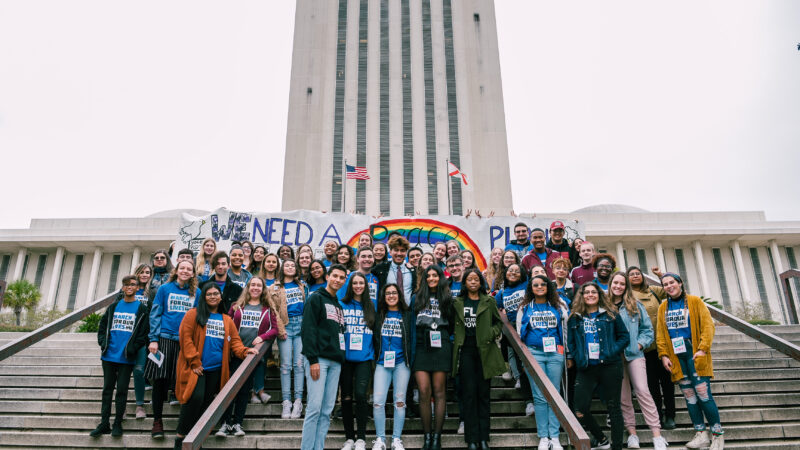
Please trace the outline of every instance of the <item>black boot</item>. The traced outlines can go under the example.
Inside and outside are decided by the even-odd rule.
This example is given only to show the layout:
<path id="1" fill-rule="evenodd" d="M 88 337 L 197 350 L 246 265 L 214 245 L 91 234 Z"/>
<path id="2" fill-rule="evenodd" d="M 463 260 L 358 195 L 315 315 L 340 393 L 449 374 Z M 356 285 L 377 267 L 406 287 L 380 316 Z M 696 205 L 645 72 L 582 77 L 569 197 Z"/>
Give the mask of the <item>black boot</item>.
<path id="1" fill-rule="evenodd" d="M 176 436 L 173 449 L 176 450 L 181 450 L 184 438 L 178 437 Z"/>
<path id="2" fill-rule="evenodd" d="M 440 450 L 442 449 L 441 442 L 441 433 L 434 433 L 431 440 L 431 445 L 430 450 Z"/>
<path id="3" fill-rule="evenodd" d="M 431 433 L 425 433 L 424 435 L 424 439 L 423 444 L 421 448 L 421 450 L 431 450 L 431 445 L 432 437 Z"/>
<path id="4" fill-rule="evenodd" d="M 96 429 L 90 432 L 90 436 L 93 437 L 98 437 L 104 434 L 110 434 L 111 432 L 111 428 L 109 424 L 109 423 L 104 421 L 99 424 L 96 428 Z"/>
<path id="5" fill-rule="evenodd" d="M 487 441 L 481 441 L 480 444 L 480 450 L 490 450 L 490 449 L 489 445 Z"/>
<path id="6" fill-rule="evenodd" d="M 479 450 L 478 444 L 474 442 L 470 442 L 472 443 L 468 443 L 467 450 Z"/>
<path id="7" fill-rule="evenodd" d="M 672 430 L 676 428 L 676 425 L 673 417 L 666 417 L 663 422 L 662 429 L 668 430 Z"/>

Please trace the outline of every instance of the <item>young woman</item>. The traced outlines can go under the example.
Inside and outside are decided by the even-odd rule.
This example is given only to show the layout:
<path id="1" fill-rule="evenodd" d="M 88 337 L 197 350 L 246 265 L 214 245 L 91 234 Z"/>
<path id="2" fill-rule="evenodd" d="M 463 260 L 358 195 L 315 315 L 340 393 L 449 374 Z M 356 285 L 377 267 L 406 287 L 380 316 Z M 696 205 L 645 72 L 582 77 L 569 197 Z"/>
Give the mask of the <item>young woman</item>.
<path id="1" fill-rule="evenodd" d="M 294 251 L 292 247 L 287 245 L 282 245 L 278 248 L 277 255 L 281 261 L 291 260 L 295 260 L 295 255 Z"/>
<path id="2" fill-rule="evenodd" d="M 450 240 L 445 243 L 446 249 L 446 257 L 449 257 L 457 254 L 461 251 L 459 244 L 454 240 Z"/>
<path id="3" fill-rule="evenodd" d="M 216 241 L 212 238 L 207 238 L 202 241 L 201 250 L 197 257 L 195 268 L 201 283 L 207 281 L 212 276 L 213 269 L 210 264 L 211 257 L 217 251 Z"/>
<path id="4" fill-rule="evenodd" d="M 500 266 L 499 277 L 495 279 L 495 284 L 494 289 L 498 291 L 503 288 L 502 282 L 505 278 L 505 272 L 511 264 L 520 264 L 520 259 L 516 252 L 508 250 L 504 251 L 502 257 L 500 261 Z"/>
<path id="5" fill-rule="evenodd" d="M 502 332 L 502 323 L 495 301 L 487 295 L 488 287 L 485 280 L 476 268 L 465 271 L 461 293 L 454 301 L 454 320 L 453 375 L 458 377 L 460 384 L 460 399 L 463 411 L 470 411 L 463 415 L 464 425 L 464 437 L 468 450 L 487 449 L 490 436 L 490 395 L 491 379 L 505 371 L 505 363 L 500 350 L 496 343 Z"/>
<path id="6" fill-rule="evenodd" d="M 266 287 L 271 287 L 277 278 L 280 267 L 280 261 L 277 255 L 272 253 L 268 253 L 264 259 L 262 268 L 261 272 L 261 276 L 265 281 Z"/>
<path id="7" fill-rule="evenodd" d="M 609 295 L 610 299 L 617 309 L 625 325 L 630 337 L 630 341 L 623 354 L 623 378 L 621 396 L 621 404 L 625 427 L 629 434 L 627 442 L 627 448 L 640 448 L 640 444 L 636 429 L 635 413 L 632 402 L 631 391 L 631 382 L 635 390 L 637 399 L 647 424 L 653 433 L 653 443 L 656 449 L 666 450 L 666 442 L 662 436 L 658 413 L 647 385 L 647 376 L 643 350 L 649 346 L 654 340 L 653 328 L 644 306 L 633 297 L 627 276 L 621 272 L 617 272 L 610 278 Z"/>
<path id="8" fill-rule="evenodd" d="M 577 267 L 582 265 L 582 260 L 580 254 L 580 248 L 584 241 L 584 240 L 578 237 L 573 240 L 570 253 L 570 261 L 573 267 Z"/>
<path id="9" fill-rule="evenodd" d="M 417 274 L 417 284 L 414 288 L 414 291 L 418 290 L 425 282 L 425 273 L 426 269 L 435 263 L 435 258 L 432 252 L 426 252 L 420 257 L 420 261 L 418 267 L 416 268 Z"/>
<path id="10" fill-rule="evenodd" d="M 676 411 L 675 402 L 674 386 L 671 380 L 671 375 L 669 371 L 664 370 L 663 365 L 658 355 L 655 341 L 645 349 L 644 354 L 646 365 L 649 389 L 659 415 L 662 429 L 670 430 L 675 428 L 675 415 Z M 657 322 L 658 309 L 662 301 L 668 297 L 662 286 L 648 286 L 645 280 L 641 269 L 635 266 L 630 266 L 627 272 L 633 295 L 645 308 L 657 335 Z"/>
<path id="11" fill-rule="evenodd" d="M 565 357 L 564 350 L 567 309 L 565 303 L 561 301 L 554 286 L 545 275 L 535 275 L 527 286 L 524 299 L 517 316 L 517 328 L 520 338 L 526 345 L 534 358 L 546 374 L 548 378 L 560 393 L 561 380 L 564 369 Z M 537 432 L 540 439 L 538 450 L 562 450 L 559 438 L 559 422 L 554 412 L 530 374 L 526 372 L 533 394 Z"/>
<path id="12" fill-rule="evenodd" d="M 554 260 L 551 266 L 555 276 L 555 280 L 554 281 L 557 292 L 561 300 L 569 307 L 574 296 L 574 287 L 572 282 L 568 277 L 573 264 L 567 259 L 562 257 Z"/>
<path id="13" fill-rule="evenodd" d="M 406 413 L 406 391 L 411 374 L 412 344 L 412 331 L 413 317 L 404 300 L 403 293 L 396 284 L 390 283 L 383 288 L 379 297 L 376 320 L 373 329 L 376 364 L 373 383 L 374 408 L 373 413 L 377 439 L 373 443 L 373 450 L 386 450 L 385 422 L 386 418 L 385 404 L 390 385 L 395 396 L 391 450 L 404 450 L 402 434 Z"/>
<path id="14" fill-rule="evenodd" d="M 483 274 L 493 293 L 500 290 L 496 287 L 496 281 L 501 275 L 500 265 L 503 254 L 503 249 L 499 247 L 496 247 L 491 250 L 490 254 L 489 263 Z"/>
<path id="15" fill-rule="evenodd" d="M 336 260 L 337 264 L 343 265 L 348 271 L 348 273 L 354 271 L 356 267 L 356 263 L 353 249 L 348 246 L 343 244 L 338 247 L 336 254 Z"/>
<path id="16" fill-rule="evenodd" d="M 151 287 L 157 291 L 162 285 L 167 283 L 170 276 L 173 270 L 173 265 L 166 250 L 158 250 L 151 256 L 151 265 L 153 268 L 153 273 L 151 283 Z"/>
<path id="17" fill-rule="evenodd" d="M 326 269 L 335 263 L 336 249 L 337 251 L 338 245 L 336 242 L 337 241 L 329 240 L 324 243 L 323 250 L 324 257 L 323 262 L 326 268 Z"/>
<path id="18" fill-rule="evenodd" d="M 146 418 L 146 412 L 144 408 L 144 395 L 146 387 L 148 384 L 144 376 L 144 369 L 147 358 L 147 344 L 138 349 L 133 369 L 134 389 L 136 405 L 135 415 L 136 419 L 142 419 Z M 156 294 L 156 290 L 151 288 L 152 270 L 148 264 L 140 264 L 133 273 L 138 285 L 135 295 L 136 300 L 145 306 L 149 317 L 150 307 Z"/>
<path id="19" fill-rule="evenodd" d="M 252 257 L 254 246 L 252 242 L 246 240 L 241 243 L 241 247 L 244 254 L 244 261 L 242 267 L 249 270 L 252 264 Z"/>
<path id="20" fill-rule="evenodd" d="M 369 406 L 367 402 L 367 390 L 371 376 L 374 357 L 373 330 L 375 319 L 375 307 L 369 295 L 366 277 L 360 272 L 352 272 L 343 299 L 339 301 L 344 315 L 345 325 L 344 339 L 345 347 L 345 360 L 341 367 L 340 380 L 340 388 L 342 407 L 342 417 L 346 441 L 342 450 L 366 449 L 366 425 Z M 354 406 L 357 432 L 354 428 Z"/>
<path id="21" fill-rule="evenodd" d="M 311 263 L 313 259 L 313 253 L 309 246 L 297 252 L 297 257 L 296 262 L 298 270 L 298 278 L 305 280 L 307 280 L 309 276 Z"/>
<path id="22" fill-rule="evenodd" d="M 614 271 L 616 267 L 616 260 L 613 255 L 606 253 L 602 253 L 595 256 L 592 264 L 597 276 L 593 281 L 601 287 L 606 295 L 608 293 L 608 287 L 611 275 Z"/>
<path id="23" fill-rule="evenodd" d="M 432 252 L 434 256 L 435 262 L 438 265 L 444 270 L 446 264 L 447 250 L 447 245 L 443 242 L 440 241 L 435 244 L 433 248 Z"/>
<path id="24" fill-rule="evenodd" d="M 519 264 L 513 264 L 505 271 L 505 279 L 502 283 L 504 287 L 495 295 L 496 305 L 499 310 L 505 311 L 509 322 L 513 324 L 517 323 L 518 311 L 520 306 L 525 298 L 527 282 L 528 278 L 523 267 Z M 521 386 L 520 375 L 521 364 L 519 364 L 515 351 L 508 343 L 504 335 L 501 344 L 507 355 L 511 373 L 505 374 L 503 378 L 508 381 L 513 378 L 515 381 L 515 388 L 520 390 Z"/>
<path id="25" fill-rule="evenodd" d="M 472 269 L 473 268 L 477 268 L 474 255 L 471 250 L 464 249 L 459 253 L 462 259 L 464 270 Z"/>
<path id="26" fill-rule="evenodd" d="M 228 313 L 237 329 L 243 345 L 249 348 L 264 342 L 266 346 L 271 346 L 278 333 L 277 322 L 277 315 L 273 313 L 269 306 L 266 287 L 262 278 L 254 276 L 248 283 L 237 301 L 230 309 Z M 270 397 L 264 390 L 264 364 L 261 360 L 237 393 L 233 402 L 228 408 L 222 418 L 222 425 L 215 436 L 225 437 L 231 434 L 238 436 L 246 435 L 241 426 L 246 410 L 248 401 L 255 403 L 267 403 Z M 244 360 L 234 356 L 231 360 L 231 373 L 235 372 Z"/>
<path id="27" fill-rule="evenodd" d="M 686 294 L 681 276 L 673 273 L 666 273 L 661 277 L 662 284 L 668 296 L 668 300 L 660 305 L 658 312 L 657 339 L 658 354 L 661 358 L 664 368 L 671 372 L 673 381 L 677 382 L 686 400 L 688 411 L 696 432 L 695 437 L 684 446 L 688 448 L 702 448 L 710 444 L 711 450 L 721 450 L 724 446 L 724 436 L 717 405 L 711 393 L 710 380 L 713 376 L 713 367 L 710 352 L 715 331 L 715 327 L 707 307 L 701 298 Z M 712 436 L 710 440 L 706 427 L 706 421 L 710 426 Z"/>
<path id="28" fill-rule="evenodd" d="M 254 248 L 252 255 L 252 263 L 248 266 L 248 270 L 255 276 L 259 276 L 262 270 L 264 260 L 267 254 L 267 250 L 263 245 L 259 245 Z"/>
<path id="29" fill-rule="evenodd" d="M 309 294 L 317 290 L 326 286 L 327 276 L 327 271 L 323 260 L 313 260 L 309 268 L 309 275 L 307 279 L 307 282 Z"/>
<path id="30" fill-rule="evenodd" d="M 285 260 L 279 272 L 278 280 L 269 288 L 271 307 L 279 316 L 278 325 L 278 342 L 280 357 L 281 384 L 282 398 L 282 418 L 299 418 L 302 413 L 302 401 L 304 389 L 304 358 L 302 354 L 302 340 L 301 335 L 304 305 L 306 295 L 305 284 L 298 276 L 295 260 Z M 294 403 L 292 403 L 292 371 L 294 371 Z"/>
<path id="31" fill-rule="evenodd" d="M 388 250 L 386 244 L 382 242 L 376 242 L 373 246 L 374 265 L 376 266 L 387 261 Z"/>
<path id="32" fill-rule="evenodd" d="M 229 364 L 231 354 L 243 360 L 247 354 L 256 354 L 257 350 L 243 345 L 238 332 L 231 318 L 220 310 L 222 296 L 219 286 L 215 283 L 208 283 L 200 295 L 197 306 L 186 312 L 180 327 L 180 352 L 177 362 L 176 396 L 181 403 L 174 448 L 180 449 L 184 438 L 211 403 L 216 395 L 229 379 L 231 372 Z"/>
<path id="33" fill-rule="evenodd" d="M 195 297 L 197 288 L 197 281 L 194 264 L 189 261 L 182 261 L 176 266 L 175 270 L 166 283 L 159 288 L 151 306 L 149 320 L 150 326 L 148 351 L 161 357 L 163 362 L 160 367 L 151 360 L 147 360 L 145 368 L 145 377 L 153 382 L 152 398 L 153 414 L 154 419 L 151 436 L 157 439 L 163 439 L 164 435 L 162 418 L 163 404 L 167 397 L 167 391 L 175 385 L 176 367 L 180 350 L 179 343 L 179 329 L 186 313 L 196 305 Z"/>
<path id="34" fill-rule="evenodd" d="M 590 410 L 593 392 L 597 389 L 607 407 L 611 422 L 612 449 L 622 450 L 623 424 L 620 406 L 621 385 L 623 376 L 620 355 L 631 340 L 623 321 L 600 287 L 594 282 L 588 282 L 581 285 L 572 304 L 572 311 L 568 320 L 568 366 L 575 365 L 577 369 L 575 388 L 575 403 L 576 416 L 584 427 L 592 436 L 592 447 L 608 448 L 609 442 L 600 429 Z"/>
<path id="35" fill-rule="evenodd" d="M 448 281 L 439 265 L 434 263 L 424 271 L 424 280 L 412 299 L 411 308 L 415 315 L 415 335 L 416 339 L 415 352 L 412 368 L 419 391 L 420 414 L 424 433 L 423 450 L 441 450 L 441 434 L 445 417 L 446 399 L 446 385 L 447 375 L 452 369 L 452 344 L 450 340 L 453 320 L 453 302 Z M 430 404 L 432 393 L 435 405 L 435 422 L 432 427 L 431 410 L 426 406 Z"/>
<path id="36" fill-rule="evenodd" d="M 372 247 L 374 243 L 373 237 L 370 233 L 364 232 L 359 237 L 358 242 L 358 246 L 353 250 L 367 246 L 368 247 Z"/>

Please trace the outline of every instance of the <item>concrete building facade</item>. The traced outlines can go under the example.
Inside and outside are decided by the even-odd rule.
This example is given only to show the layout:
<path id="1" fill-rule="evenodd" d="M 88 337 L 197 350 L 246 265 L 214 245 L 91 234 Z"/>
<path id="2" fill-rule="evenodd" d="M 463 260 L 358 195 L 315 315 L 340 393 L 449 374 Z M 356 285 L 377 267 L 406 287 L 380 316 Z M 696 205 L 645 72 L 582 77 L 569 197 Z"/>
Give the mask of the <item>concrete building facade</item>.
<path id="1" fill-rule="evenodd" d="M 327 1 L 297 0 L 282 203 L 283 210 L 356 211 L 372 215 L 439 214 L 463 214 L 469 209 L 511 211 L 512 205 L 504 111 L 494 6 L 493 0 L 349 0 Z M 345 161 L 349 166 L 366 167 L 369 180 L 347 180 L 344 174 Z M 448 159 L 467 176 L 467 186 L 459 178 L 446 176 Z"/>

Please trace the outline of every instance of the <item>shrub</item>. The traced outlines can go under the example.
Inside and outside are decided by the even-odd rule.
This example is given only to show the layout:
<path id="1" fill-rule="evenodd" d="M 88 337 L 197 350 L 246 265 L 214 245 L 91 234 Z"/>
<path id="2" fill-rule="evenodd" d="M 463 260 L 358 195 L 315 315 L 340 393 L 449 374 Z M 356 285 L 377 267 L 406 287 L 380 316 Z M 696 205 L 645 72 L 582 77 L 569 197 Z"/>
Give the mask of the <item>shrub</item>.
<path id="1" fill-rule="evenodd" d="M 78 327 L 77 332 L 92 332 L 96 333 L 99 328 L 99 323 L 102 317 L 102 315 L 98 313 L 93 313 L 82 319 L 82 324 Z"/>

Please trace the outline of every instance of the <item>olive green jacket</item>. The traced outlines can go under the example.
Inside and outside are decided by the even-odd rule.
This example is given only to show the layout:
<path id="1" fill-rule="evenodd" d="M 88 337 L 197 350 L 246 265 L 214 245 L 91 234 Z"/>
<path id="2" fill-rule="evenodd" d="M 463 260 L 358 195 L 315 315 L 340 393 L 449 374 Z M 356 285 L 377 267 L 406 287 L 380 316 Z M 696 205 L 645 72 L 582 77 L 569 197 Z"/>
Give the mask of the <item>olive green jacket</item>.
<path id="1" fill-rule="evenodd" d="M 494 299 L 485 294 L 481 294 L 476 315 L 476 340 L 482 366 L 484 379 L 489 379 L 505 372 L 506 366 L 497 339 L 502 333 L 502 322 Z M 454 301 L 454 340 L 452 373 L 454 377 L 458 374 L 461 349 L 465 339 L 464 299 L 458 296 Z"/>

